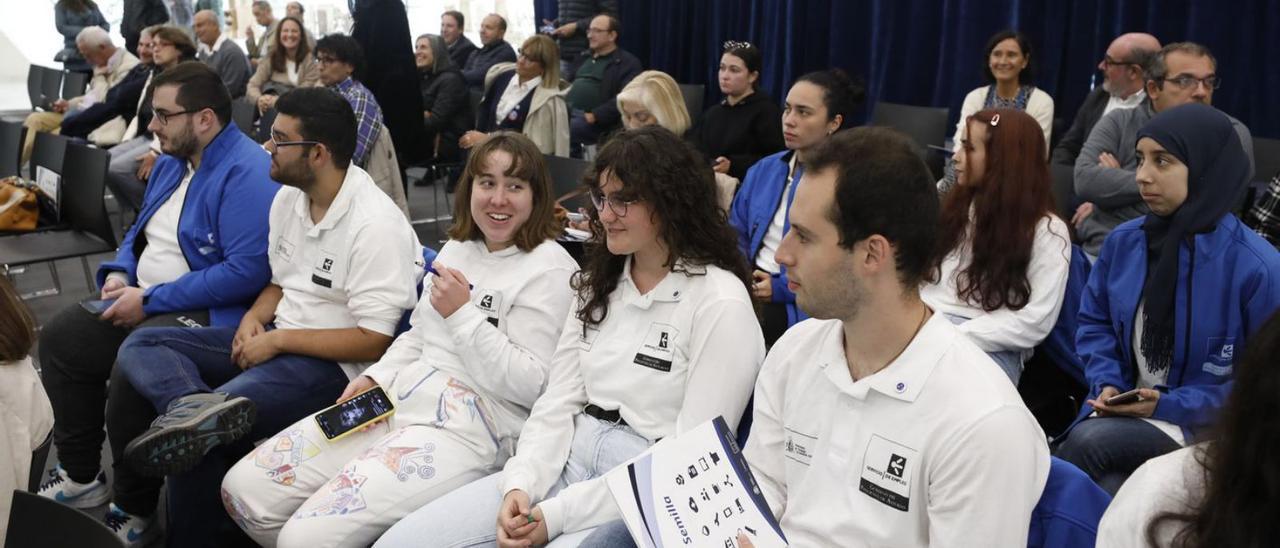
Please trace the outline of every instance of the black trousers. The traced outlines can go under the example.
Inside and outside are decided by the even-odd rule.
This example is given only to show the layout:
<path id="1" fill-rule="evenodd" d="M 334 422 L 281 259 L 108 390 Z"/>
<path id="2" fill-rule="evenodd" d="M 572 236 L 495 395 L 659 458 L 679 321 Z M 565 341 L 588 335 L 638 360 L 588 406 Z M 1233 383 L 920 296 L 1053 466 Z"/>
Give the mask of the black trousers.
<path id="1" fill-rule="evenodd" d="M 59 461 L 72 480 L 82 483 L 91 482 L 99 472 L 102 443 L 109 432 L 113 461 L 113 502 L 129 514 L 148 516 L 154 513 L 163 480 L 140 476 L 123 462 L 123 447 L 148 428 L 156 413 L 154 409 L 119 373 L 113 373 L 116 353 L 132 329 L 114 327 L 76 304 L 65 308 L 44 325 L 40 338 L 40 360 L 43 384 L 51 402 L 55 418 L 54 439 Z M 166 314 L 148 318 L 134 328 L 208 325 L 207 311 Z"/>

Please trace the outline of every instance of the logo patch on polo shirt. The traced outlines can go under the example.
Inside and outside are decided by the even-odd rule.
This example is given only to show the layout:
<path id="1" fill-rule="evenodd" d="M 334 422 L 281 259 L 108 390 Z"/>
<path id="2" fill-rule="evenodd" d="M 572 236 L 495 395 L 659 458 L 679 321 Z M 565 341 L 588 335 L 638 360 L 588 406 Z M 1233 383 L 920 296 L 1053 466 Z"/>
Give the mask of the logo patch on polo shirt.
<path id="1" fill-rule="evenodd" d="M 785 457 L 802 465 L 809 466 L 817 445 L 818 437 L 800 432 L 789 427 L 784 427 L 784 433 L 785 439 L 783 445 Z"/>
<path id="2" fill-rule="evenodd" d="M 495 327 L 499 327 L 499 313 L 502 303 L 502 296 L 501 292 L 489 289 L 481 290 L 475 301 L 475 306 L 487 316 L 487 321 Z"/>
<path id="3" fill-rule="evenodd" d="M 1219 376 L 1228 376 L 1233 372 L 1234 352 L 1234 337 L 1210 337 L 1207 342 L 1206 349 L 1208 353 L 1202 365 L 1202 371 Z"/>
<path id="4" fill-rule="evenodd" d="M 639 365 L 668 373 L 671 369 L 674 353 L 674 342 L 678 332 L 672 325 L 654 322 L 650 327 L 633 361 Z"/>
<path id="5" fill-rule="evenodd" d="M 918 459 L 917 451 L 877 435 L 873 435 L 864 454 L 863 467 L 859 484 L 859 491 L 892 508 L 906 512 L 909 508 L 910 484 L 913 471 Z"/>
<path id="6" fill-rule="evenodd" d="M 333 272 L 335 267 L 336 255 L 326 251 L 321 251 L 319 259 L 313 270 L 312 282 L 318 285 L 328 288 L 332 288 Z"/>

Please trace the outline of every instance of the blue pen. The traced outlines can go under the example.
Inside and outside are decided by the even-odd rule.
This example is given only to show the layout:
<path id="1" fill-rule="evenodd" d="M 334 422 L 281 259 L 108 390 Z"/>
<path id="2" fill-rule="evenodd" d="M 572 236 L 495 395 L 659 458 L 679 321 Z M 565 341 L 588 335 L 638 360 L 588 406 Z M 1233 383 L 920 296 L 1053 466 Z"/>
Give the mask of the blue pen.
<path id="1" fill-rule="evenodd" d="M 432 265 L 426 265 L 426 272 L 433 274 L 439 278 L 440 274 Z M 474 290 L 474 285 L 469 283 L 468 285 L 470 290 Z"/>

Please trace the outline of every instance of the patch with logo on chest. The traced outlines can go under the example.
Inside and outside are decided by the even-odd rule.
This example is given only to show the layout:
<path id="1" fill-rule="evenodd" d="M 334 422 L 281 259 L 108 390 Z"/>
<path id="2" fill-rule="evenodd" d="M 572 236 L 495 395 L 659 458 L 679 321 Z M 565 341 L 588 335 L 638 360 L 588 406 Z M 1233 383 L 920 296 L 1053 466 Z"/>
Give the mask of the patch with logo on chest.
<path id="1" fill-rule="evenodd" d="M 669 372 L 672 367 L 675 345 L 678 332 L 674 327 L 668 324 L 654 322 L 651 325 L 634 358 L 633 363 L 663 372 Z"/>
<path id="2" fill-rule="evenodd" d="M 322 251 L 313 270 L 312 278 L 312 282 L 326 288 L 332 288 L 333 284 L 333 274 L 336 267 L 336 255 L 326 251 Z"/>
<path id="3" fill-rule="evenodd" d="M 503 298 L 501 292 L 489 289 L 479 290 L 477 297 L 473 300 L 476 307 L 487 316 L 487 321 L 495 327 L 499 327 L 499 318 Z"/>
<path id="4" fill-rule="evenodd" d="M 913 471 L 918 464 L 918 451 L 877 435 L 872 435 L 863 457 L 859 490 L 873 499 L 895 509 L 906 512 L 909 508 L 910 486 Z"/>
<path id="5" fill-rule="evenodd" d="M 783 444 L 784 456 L 793 461 L 806 466 L 810 465 L 817 443 L 818 437 L 798 431 L 789 427 L 784 427 L 784 440 Z"/>
<path id="6" fill-rule="evenodd" d="M 1202 371 L 1218 376 L 1229 376 L 1233 370 L 1235 337 L 1209 337 L 1206 346 L 1207 355 L 1202 365 Z"/>

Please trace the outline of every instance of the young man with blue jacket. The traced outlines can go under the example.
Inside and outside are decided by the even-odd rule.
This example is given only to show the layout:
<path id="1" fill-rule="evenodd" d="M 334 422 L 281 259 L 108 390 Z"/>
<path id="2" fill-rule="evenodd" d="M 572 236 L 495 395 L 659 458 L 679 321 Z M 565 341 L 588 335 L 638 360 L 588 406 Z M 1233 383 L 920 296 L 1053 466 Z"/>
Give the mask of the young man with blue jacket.
<path id="1" fill-rule="evenodd" d="M 230 122 L 231 98 L 216 74 L 204 64 L 187 62 L 154 78 L 150 130 L 159 138 L 163 154 L 156 162 L 140 213 L 113 260 L 101 264 L 97 276 L 102 298 L 113 301 L 100 315 L 79 304 L 66 308 L 45 325 L 40 344 L 44 383 L 53 403 L 56 421 L 55 436 L 60 466 L 40 493 L 78 508 L 91 508 L 113 500 L 106 521 L 128 543 L 138 542 L 144 528 L 128 518 L 152 515 L 161 482 L 142 478 L 123 465 L 122 451 L 128 439 L 114 441 L 114 497 L 99 466 L 103 437 L 104 405 L 111 403 L 105 417 L 108 424 L 127 418 L 138 410 L 120 405 L 130 384 L 117 376 L 110 384 L 110 399 L 105 391 L 120 344 L 136 328 L 167 326 L 235 326 L 271 276 L 267 258 L 268 211 L 278 187 L 269 179 L 269 156 Z"/>

